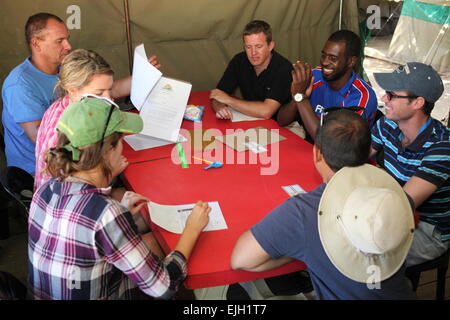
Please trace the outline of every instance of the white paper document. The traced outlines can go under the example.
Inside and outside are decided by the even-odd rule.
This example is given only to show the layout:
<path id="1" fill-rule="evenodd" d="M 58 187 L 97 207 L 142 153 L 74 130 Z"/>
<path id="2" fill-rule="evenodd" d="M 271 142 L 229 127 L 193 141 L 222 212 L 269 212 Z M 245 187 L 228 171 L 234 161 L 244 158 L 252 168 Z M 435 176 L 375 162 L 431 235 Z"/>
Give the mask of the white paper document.
<path id="1" fill-rule="evenodd" d="M 188 99 L 192 85 L 188 83 L 168 78 L 161 77 L 149 95 L 142 108 L 140 114 L 144 122 L 144 127 L 141 133 L 142 134 L 169 141 L 173 142 L 177 141 Z"/>
<path id="2" fill-rule="evenodd" d="M 162 73 L 154 67 L 148 62 L 143 43 L 135 48 L 131 94 L 131 100 L 133 104 L 139 111 L 144 123 L 144 128 L 140 134 L 161 140 L 167 141 L 167 144 L 177 142 L 181 125 L 189 96 L 192 86 L 190 83 L 162 76 Z"/>
<path id="3" fill-rule="evenodd" d="M 261 118 L 259 118 L 246 115 L 229 106 L 228 107 L 232 113 L 232 117 L 231 121 L 234 122 L 247 121 L 264 120 Z"/>
<path id="4" fill-rule="evenodd" d="M 148 62 L 147 56 L 145 50 L 143 43 L 135 48 L 134 54 L 133 71 L 131 90 L 130 98 L 134 106 L 140 111 L 142 108 L 150 92 L 155 85 L 160 79 L 162 77 L 162 73 L 156 68 Z"/>
<path id="5" fill-rule="evenodd" d="M 176 205 L 162 205 L 149 201 L 148 206 L 152 222 L 165 229 L 170 232 L 180 234 L 183 232 L 187 219 L 195 205 L 196 204 Z M 211 211 L 209 214 L 209 222 L 203 231 L 210 231 L 228 229 L 227 225 L 224 218 L 218 202 L 209 202 L 209 206 L 211 207 Z"/>
<path id="6" fill-rule="evenodd" d="M 248 141 L 250 142 L 246 142 L 245 145 L 249 150 L 256 154 L 260 153 L 265 152 L 268 150 L 263 146 L 254 141 Z"/>
<path id="7" fill-rule="evenodd" d="M 285 192 L 291 197 L 295 196 L 302 193 L 306 193 L 306 192 L 302 187 L 297 184 L 294 185 L 284 186 L 282 186 L 282 187 Z"/>

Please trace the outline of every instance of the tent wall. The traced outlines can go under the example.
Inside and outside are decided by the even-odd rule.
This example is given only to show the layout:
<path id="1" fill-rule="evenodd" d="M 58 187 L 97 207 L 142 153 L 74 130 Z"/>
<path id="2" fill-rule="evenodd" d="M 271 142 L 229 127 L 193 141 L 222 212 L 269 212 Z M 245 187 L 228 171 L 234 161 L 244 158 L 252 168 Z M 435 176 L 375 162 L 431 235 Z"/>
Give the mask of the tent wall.
<path id="1" fill-rule="evenodd" d="M 193 85 L 193 90 L 207 90 L 214 87 L 231 57 L 242 49 L 242 31 L 246 23 L 254 19 L 264 19 L 272 25 L 277 50 L 291 60 L 302 59 L 314 65 L 318 63 L 320 51 L 329 34 L 338 29 L 339 0 L 246 0 L 198 0 L 182 2 L 175 0 L 156 1 L 152 0 L 129 0 L 133 48 L 141 42 L 145 43 L 147 53 L 157 54 L 165 75 L 190 81 Z M 0 23 L 3 41 L 0 50 L 0 80 L 3 80 L 10 70 L 28 55 L 24 39 L 23 30 L 27 17 L 37 12 L 52 12 L 66 21 L 71 15 L 65 12 L 71 4 L 79 6 L 81 10 L 81 30 L 70 30 L 72 47 L 93 49 L 103 56 L 113 67 L 118 79 L 129 74 L 123 2 L 122 0 L 99 0 L 95 1 L 53 0 L 18 0 L 12 1 L 2 0 L 2 9 Z M 355 0 L 344 0 L 343 27 L 357 30 L 358 14 Z"/>
<path id="2" fill-rule="evenodd" d="M 255 18 L 265 20 L 271 24 L 276 45 L 275 49 L 291 61 L 300 59 L 316 66 L 319 62 L 320 52 L 328 36 L 338 29 L 340 0 L 193 0 L 189 1 L 171 0 L 129 0 L 132 42 L 133 48 L 143 42 L 146 48 L 147 54 L 156 54 L 162 66 L 163 73 L 167 76 L 189 81 L 193 84 L 193 90 L 209 90 L 215 87 L 227 64 L 233 55 L 242 50 L 242 30 L 247 23 Z M 103 56 L 113 67 L 116 79 L 129 75 L 129 66 L 123 0 L 0 0 L 1 10 L 0 28 L 2 32 L 0 48 L 0 86 L 11 70 L 25 59 L 29 54 L 24 37 L 24 26 L 28 17 L 39 12 L 50 12 L 68 22 L 74 13 L 68 11 L 69 6 L 74 5 L 80 7 L 81 29 L 70 29 L 70 41 L 73 47 L 91 49 Z M 358 28 L 357 0 L 343 0 L 343 27 L 357 32 Z"/>

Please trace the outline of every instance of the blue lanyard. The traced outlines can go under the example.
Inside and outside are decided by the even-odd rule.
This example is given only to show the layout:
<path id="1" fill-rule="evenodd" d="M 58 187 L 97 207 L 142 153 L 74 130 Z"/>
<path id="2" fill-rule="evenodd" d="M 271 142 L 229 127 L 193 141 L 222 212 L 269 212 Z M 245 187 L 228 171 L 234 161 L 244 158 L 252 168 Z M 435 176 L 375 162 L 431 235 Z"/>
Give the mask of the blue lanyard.
<path id="1" fill-rule="evenodd" d="M 422 125 L 419 131 L 417 136 L 419 136 L 428 126 L 432 121 L 431 117 L 429 117 L 427 121 Z M 401 143 L 402 139 L 403 141 L 404 136 L 403 132 L 400 132 L 399 138 Z"/>

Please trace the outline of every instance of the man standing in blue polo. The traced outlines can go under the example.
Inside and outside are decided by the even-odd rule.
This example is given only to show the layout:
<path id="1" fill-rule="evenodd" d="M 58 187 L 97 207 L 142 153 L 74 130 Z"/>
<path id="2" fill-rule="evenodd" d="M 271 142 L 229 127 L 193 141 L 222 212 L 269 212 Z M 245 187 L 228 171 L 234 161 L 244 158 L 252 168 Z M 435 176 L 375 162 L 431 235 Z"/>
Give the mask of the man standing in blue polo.
<path id="1" fill-rule="evenodd" d="M 385 118 L 381 118 L 372 129 L 372 155 L 379 151 L 384 151 L 384 167 L 403 187 L 405 191 L 413 200 L 416 208 L 420 213 L 420 221 L 416 229 L 413 244 L 407 258 L 407 265 L 414 265 L 436 258 L 446 251 L 449 246 L 450 238 L 450 130 L 440 122 L 430 116 L 435 103 L 441 96 L 444 89 L 442 81 L 439 75 L 431 66 L 416 62 L 410 62 L 391 73 L 374 73 L 375 78 L 378 83 L 386 92 L 382 99 L 386 106 Z"/>
<path id="2" fill-rule="evenodd" d="M 358 113 L 366 119 L 373 125 L 377 109 L 377 98 L 372 88 L 354 72 L 354 68 L 357 64 L 361 46 L 360 39 L 355 33 L 347 30 L 341 30 L 334 33 L 329 37 L 322 50 L 320 62 L 320 67 L 313 69 L 306 63 L 298 61 L 293 65 L 291 92 L 293 98 L 289 103 L 282 106 L 279 111 L 277 121 L 281 126 L 285 126 L 296 120 L 304 126 L 310 137 L 314 140 L 319 121 L 320 114 L 328 107 L 342 107 L 359 106 L 365 108 Z"/>

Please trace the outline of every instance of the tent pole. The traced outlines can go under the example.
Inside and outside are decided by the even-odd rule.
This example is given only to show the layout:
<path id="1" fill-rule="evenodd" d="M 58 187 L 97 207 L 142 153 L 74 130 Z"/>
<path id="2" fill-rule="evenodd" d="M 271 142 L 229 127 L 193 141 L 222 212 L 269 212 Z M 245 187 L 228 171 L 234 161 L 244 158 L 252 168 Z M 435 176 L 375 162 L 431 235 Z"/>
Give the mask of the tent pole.
<path id="1" fill-rule="evenodd" d="M 343 29 L 342 28 L 342 21 L 343 5 L 343 0 L 340 0 L 339 15 L 339 30 Z"/>
<path id="2" fill-rule="evenodd" d="M 130 25 L 129 5 L 128 0 L 123 0 L 124 8 L 125 21 L 126 31 L 127 42 L 128 54 L 129 70 L 131 76 L 132 73 L 132 43 Z"/>

